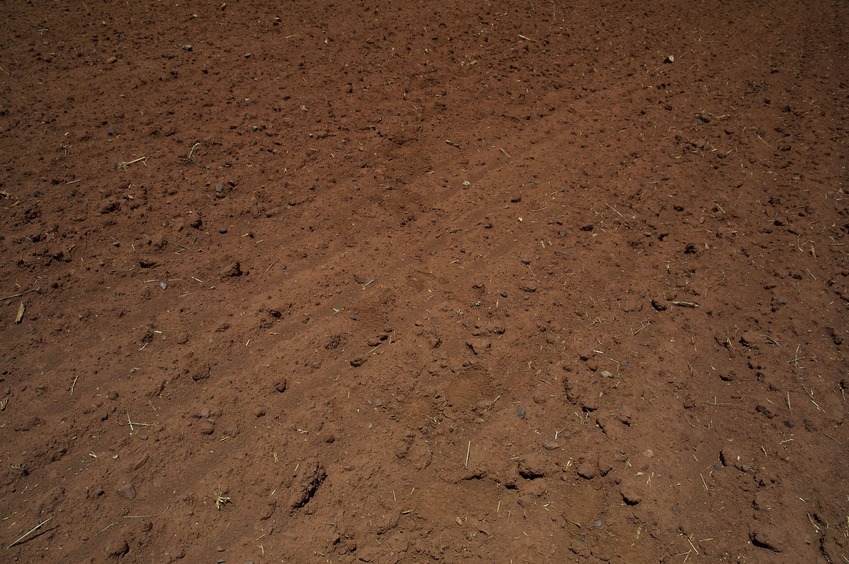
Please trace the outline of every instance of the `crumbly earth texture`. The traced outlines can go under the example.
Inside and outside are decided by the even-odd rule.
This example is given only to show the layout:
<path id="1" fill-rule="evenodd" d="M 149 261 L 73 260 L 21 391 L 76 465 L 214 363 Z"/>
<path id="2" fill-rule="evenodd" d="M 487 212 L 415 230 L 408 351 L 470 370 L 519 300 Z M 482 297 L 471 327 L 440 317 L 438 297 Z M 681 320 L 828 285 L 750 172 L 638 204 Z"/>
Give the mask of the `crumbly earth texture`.
<path id="1" fill-rule="evenodd" d="M 849 94 L 849 4 L 838 0 L 725 2 L 554 1 L 308 2 L 302 1 L 152 2 L 3 1 L 0 52 L 0 560 L 7 562 L 673 562 L 849 562 L 849 488 L 846 351 L 849 346 L 849 213 L 847 209 Z"/>

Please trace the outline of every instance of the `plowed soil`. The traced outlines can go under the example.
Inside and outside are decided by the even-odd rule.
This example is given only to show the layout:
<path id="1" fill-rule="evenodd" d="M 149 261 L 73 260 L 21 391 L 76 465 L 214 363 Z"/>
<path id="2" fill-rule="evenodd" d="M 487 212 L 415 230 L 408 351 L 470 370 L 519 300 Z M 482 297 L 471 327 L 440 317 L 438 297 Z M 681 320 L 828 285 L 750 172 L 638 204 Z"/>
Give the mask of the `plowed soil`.
<path id="1" fill-rule="evenodd" d="M 849 326 L 849 160 L 849 4 L 839 0 L 725 2 L 557 1 L 335 2 L 150 2 L 9 0 L 0 6 L 0 520 L 0 560 L 7 562 L 617 562 L 849 562 L 849 483 L 847 409 Z"/>

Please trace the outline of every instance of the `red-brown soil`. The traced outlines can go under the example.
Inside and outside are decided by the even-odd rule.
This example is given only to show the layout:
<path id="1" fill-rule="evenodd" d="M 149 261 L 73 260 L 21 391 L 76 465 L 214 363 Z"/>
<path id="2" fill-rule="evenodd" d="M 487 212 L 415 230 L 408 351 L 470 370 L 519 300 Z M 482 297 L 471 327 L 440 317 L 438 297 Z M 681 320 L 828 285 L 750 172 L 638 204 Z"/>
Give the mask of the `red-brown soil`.
<path id="1" fill-rule="evenodd" d="M 784 2 L 482 2 L 134 2 L 4 1 L 0 50 L 1 363 L 0 368 L 0 560 L 26 562 L 453 562 L 849 562 L 849 435 L 846 404 L 849 288 L 846 127 L 849 122 L 849 5 L 842 1 Z"/>

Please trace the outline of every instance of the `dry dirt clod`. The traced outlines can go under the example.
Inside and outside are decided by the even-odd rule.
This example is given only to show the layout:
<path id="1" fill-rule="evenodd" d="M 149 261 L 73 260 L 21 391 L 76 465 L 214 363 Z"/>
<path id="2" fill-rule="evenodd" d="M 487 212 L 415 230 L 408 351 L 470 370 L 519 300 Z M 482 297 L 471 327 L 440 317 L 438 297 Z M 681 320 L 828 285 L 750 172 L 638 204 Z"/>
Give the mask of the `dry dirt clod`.
<path id="1" fill-rule="evenodd" d="M 597 467 L 593 464 L 588 461 L 584 461 L 577 467 L 576 471 L 579 476 L 585 479 L 590 480 L 596 477 L 597 473 Z"/>
<path id="2" fill-rule="evenodd" d="M 643 499 L 637 488 L 634 484 L 626 484 L 624 483 L 620 485 L 620 493 L 624 502 L 629 505 L 636 505 L 640 503 Z"/>
<path id="3" fill-rule="evenodd" d="M 230 278 L 243 276 L 244 272 L 242 269 L 240 261 L 235 261 L 231 266 L 224 270 L 221 276 L 223 280 L 223 278 Z"/>
<path id="4" fill-rule="evenodd" d="M 538 454 L 534 453 L 523 456 L 519 459 L 518 466 L 518 472 L 521 477 L 527 480 L 531 480 L 544 477 L 547 472 L 547 463 L 544 457 Z"/>
<path id="5" fill-rule="evenodd" d="M 777 553 L 783 552 L 783 540 L 784 534 L 773 526 L 769 525 L 760 525 L 758 528 L 753 530 L 750 535 L 750 539 L 754 545 Z"/>
<path id="6" fill-rule="evenodd" d="M 289 504 L 290 514 L 307 505 L 316 493 L 327 476 L 323 466 L 315 459 L 308 459 L 299 465 L 299 471 L 291 488 L 291 494 L 289 500 Z"/>
<path id="7" fill-rule="evenodd" d="M 481 354 L 491 348 L 491 341 L 487 339 L 479 338 L 473 338 L 466 341 L 466 345 L 469 350 L 475 355 Z"/>
<path id="8" fill-rule="evenodd" d="M 199 422 L 197 426 L 198 432 L 203 435 L 212 435 L 215 431 L 215 425 L 213 421 L 209 420 L 204 420 Z"/>
<path id="9" fill-rule="evenodd" d="M 105 549 L 106 556 L 117 559 L 126 555 L 131 551 L 128 542 L 123 539 L 116 539 L 106 544 Z"/>

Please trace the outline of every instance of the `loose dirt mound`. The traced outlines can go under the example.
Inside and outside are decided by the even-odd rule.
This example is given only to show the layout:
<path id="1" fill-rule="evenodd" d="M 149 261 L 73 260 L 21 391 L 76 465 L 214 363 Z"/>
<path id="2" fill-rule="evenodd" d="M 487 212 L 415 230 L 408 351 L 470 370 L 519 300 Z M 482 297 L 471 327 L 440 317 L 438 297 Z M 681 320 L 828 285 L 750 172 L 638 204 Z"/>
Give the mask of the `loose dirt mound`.
<path id="1" fill-rule="evenodd" d="M 849 561 L 846 401 L 849 287 L 847 180 L 849 9 L 844 2 L 655 3 L 635 2 L 254 2 L 7 2 L 0 9 L 1 264 L 0 459 L 3 561 L 254 562 L 387 562 L 406 561 L 554 562 Z"/>

